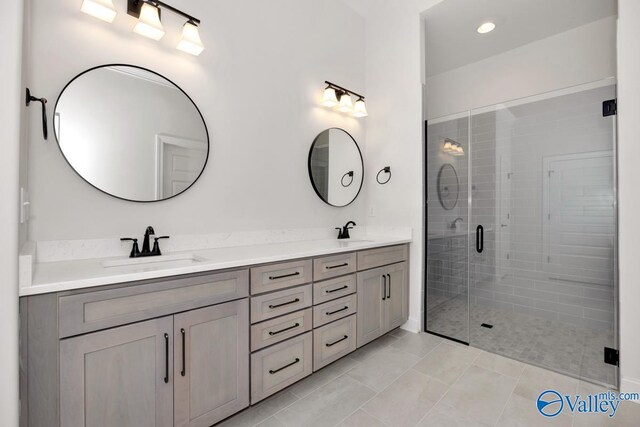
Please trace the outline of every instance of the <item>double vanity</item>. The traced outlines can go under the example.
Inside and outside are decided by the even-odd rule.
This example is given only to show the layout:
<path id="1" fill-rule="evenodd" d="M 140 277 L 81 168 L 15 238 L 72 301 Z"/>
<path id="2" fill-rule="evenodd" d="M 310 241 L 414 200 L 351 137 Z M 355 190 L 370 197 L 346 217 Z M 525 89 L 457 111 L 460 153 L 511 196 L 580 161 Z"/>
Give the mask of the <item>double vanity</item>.
<path id="1" fill-rule="evenodd" d="M 21 328 L 22 425 L 37 426 L 113 426 L 117 425 L 210 426 L 312 374 L 408 321 L 408 239 L 381 238 L 357 241 L 313 241 L 212 249 L 145 259 L 86 260 L 36 264 L 32 286 L 23 288 L 20 304 Z"/>

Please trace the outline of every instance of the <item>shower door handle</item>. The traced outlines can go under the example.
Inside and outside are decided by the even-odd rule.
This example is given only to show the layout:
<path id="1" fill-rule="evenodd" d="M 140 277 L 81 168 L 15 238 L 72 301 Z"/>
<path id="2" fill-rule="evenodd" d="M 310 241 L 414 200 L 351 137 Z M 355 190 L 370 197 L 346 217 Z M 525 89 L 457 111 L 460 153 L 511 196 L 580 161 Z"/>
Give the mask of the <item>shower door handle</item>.
<path id="1" fill-rule="evenodd" d="M 476 231 L 476 250 L 479 254 L 483 252 L 484 238 L 484 230 L 482 225 L 478 225 Z"/>

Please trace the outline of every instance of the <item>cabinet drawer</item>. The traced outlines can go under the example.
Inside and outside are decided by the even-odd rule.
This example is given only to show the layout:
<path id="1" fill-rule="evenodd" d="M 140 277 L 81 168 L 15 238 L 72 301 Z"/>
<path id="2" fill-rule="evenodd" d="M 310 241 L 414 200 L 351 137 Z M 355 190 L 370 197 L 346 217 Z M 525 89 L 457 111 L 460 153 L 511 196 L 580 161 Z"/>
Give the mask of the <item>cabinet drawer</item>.
<path id="1" fill-rule="evenodd" d="M 222 273 L 190 275 L 174 278 L 143 281 L 131 286 L 60 296 L 59 301 L 59 337 L 62 338 L 148 319 L 242 298 L 248 296 L 249 278 L 248 269 Z"/>
<path id="2" fill-rule="evenodd" d="M 314 283 L 314 304 L 316 305 L 355 293 L 357 288 L 357 283 L 356 274 L 327 280 L 322 282 Z"/>
<path id="3" fill-rule="evenodd" d="M 251 322 L 256 323 L 288 313 L 306 308 L 312 306 L 312 284 L 254 297 L 251 298 Z"/>
<path id="4" fill-rule="evenodd" d="M 312 331 L 301 336 L 296 337 L 253 354 L 251 358 L 251 403 L 254 404 L 267 397 L 307 376 L 312 373 Z"/>
<path id="5" fill-rule="evenodd" d="M 357 306 L 357 295 L 354 294 L 332 301 L 314 307 L 314 320 L 313 318 L 314 328 L 324 325 L 335 320 L 340 319 L 355 313 Z"/>
<path id="6" fill-rule="evenodd" d="M 347 254 L 343 254 L 318 258 L 314 259 L 314 281 L 317 281 L 356 272 L 356 253 L 349 253 Z"/>
<path id="7" fill-rule="evenodd" d="M 358 271 L 369 269 L 381 266 L 399 262 L 407 260 L 408 256 L 408 245 L 401 245 L 379 248 L 357 252 L 357 263 Z"/>
<path id="8" fill-rule="evenodd" d="M 314 350 L 313 354 L 314 364 L 314 372 L 344 356 L 352 352 L 356 349 L 356 316 L 353 315 L 346 318 L 324 326 L 314 330 Z"/>
<path id="9" fill-rule="evenodd" d="M 286 315 L 251 326 L 251 350 L 255 351 L 308 331 L 312 330 L 312 308 L 307 309 Z"/>
<path id="10" fill-rule="evenodd" d="M 313 264 L 311 259 L 275 264 L 251 268 L 251 294 L 259 294 L 312 282 L 312 272 Z"/>

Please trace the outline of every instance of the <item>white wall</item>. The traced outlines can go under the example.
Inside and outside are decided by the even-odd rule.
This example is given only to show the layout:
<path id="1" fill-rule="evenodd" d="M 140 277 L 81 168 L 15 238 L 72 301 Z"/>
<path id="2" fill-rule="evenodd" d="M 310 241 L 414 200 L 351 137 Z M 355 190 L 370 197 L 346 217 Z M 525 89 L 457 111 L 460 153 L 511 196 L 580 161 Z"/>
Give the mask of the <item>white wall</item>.
<path id="1" fill-rule="evenodd" d="M 616 17 L 609 17 L 523 46 L 450 71 L 426 79 L 426 99 L 427 117 L 431 119 L 463 111 L 591 82 L 616 75 Z"/>
<path id="2" fill-rule="evenodd" d="M 20 118 L 24 103 L 21 65 L 22 55 L 23 3 L 18 1 L 4 3 L 0 17 L 0 38 L 3 42 L 2 60 L 0 64 L 0 92 L 4 98 L 0 106 L 0 115 L 2 122 L 0 129 L 0 140 L 2 144 L 2 156 L 0 156 L 0 192 L 2 199 L 0 206 L 0 226 L 2 233 L 0 240 L 0 309 L 4 343 L 0 350 L 0 411 L 3 426 L 17 426 L 19 409 L 18 396 L 18 313 L 17 276 L 18 226 L 18 206 Z"/>
<path id="3" fill-rule="evenodd" d="M 190 190 L 172 200 L 150 204 L 138 204 L 117 200 L 95 190 L 77 176 L 64 161 L 54 140 L 43 142 L 36 110 L 30 111 L 29 172 L 32 208 L 29 240 L 59 240 L 116 237 L 140 234 L 149 223 L 160 233 L 168 235 L 308 227 L 326 227 L 330 230 L 350 220 L 364 223 L 364 196 L 346 208 L 333 208 L 322 202 L 313 191 L 307 172 L 308 151 L 316 135 L 328 127 L 343 127 L 364 146 L 364 121 L 326 110 L 319 105 L 326 79 L 364 93 L 364 70 L 365 38 L 363 18 L 339 0 L 245 0 L 221 2 L 194 0 L 179 6 L 202 19 L 201 36 L 206 50 L 198 57 L 192 57 L 174 49 L 183 22 L 169 13 L 162 14 L 167 34 L 159 43 L 140 37 L 131 31 L 136 19 L 126 15 L 126 0 L 113 1 L 119 13 L 114 24 L 107 24 L 80 12 L 78 0 L 30 0 L 32 8 L 32 47 L 29 57 L 31 76 L 29 84 L 37 95 L 49 98 L 51 109 L 64 85 L 77 74 L 88 68 L 105 63 L 131 63 L 152 69 L 175 82 L 192 97 L 204 116 L 211 136 L 211 153 L 208 165 L 201 178 Z"/>
<path id="4" fill-rule="evenodd" d="M 441 0 L 407 0 L 402 2 L 383 0 L 347 0 L 351 5 L 366 16 L 366 91 L 368 112 L 365 175 L 373 178 L 383 166 L 391 166 L 392 180 L 384 186 L 373 183 L 365 187 L 364 192 L 367 202 L 367 209 L 373 210 L 374 216 L 367 216 L 367 223 L 374 226 L 408 226 L 414 228 L 410 260 L 410 300 L 409 321 L 405 328 L 416 331 L 421 329 L 423 250 L 423 181 L 422 168 L 423 158 L 422 83 L 421 78 L 422 70 L 420 13 Z"/>
<path id="5" fill-rule="evenodd" d="M 640 392 L 640 311 L 637 307 L 640 303 L 640 264 L 637 259 L 640 230 L 637 226 L 637 218 L 640 211 L 640 193 L 637 186 L 640 181 L 640 169 L 638 163 L 640 156 L 640 146 L 638 142 L 640 134 L 640 59 L 638 53 L 638 42 L 640 38 L 640 3 L 636 0 L 619 0 L 618 59 L 618 99 L 619 105 L 618 126 L 619 232 L 619 296 L 621 389 L 627 392 Z"/>

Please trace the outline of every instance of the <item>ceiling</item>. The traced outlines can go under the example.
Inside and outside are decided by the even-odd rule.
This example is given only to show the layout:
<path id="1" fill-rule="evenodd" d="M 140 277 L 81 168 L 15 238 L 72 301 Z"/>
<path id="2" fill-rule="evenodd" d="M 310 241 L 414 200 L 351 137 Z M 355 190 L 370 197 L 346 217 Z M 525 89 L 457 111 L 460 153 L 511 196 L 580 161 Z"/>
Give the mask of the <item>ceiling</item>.
<path id="1" fill-rule="evenodd" d="M 617 0 L 446 0 L 429 9 L 424 16 L 426 23 L 426 68 L 427 76 L 436 75 L 565 31 L 617 14 Z M 477 26 L 490 20 L 496 24 L 496 29 L 490 33 L 482 35 L 477 33 Z"/>

